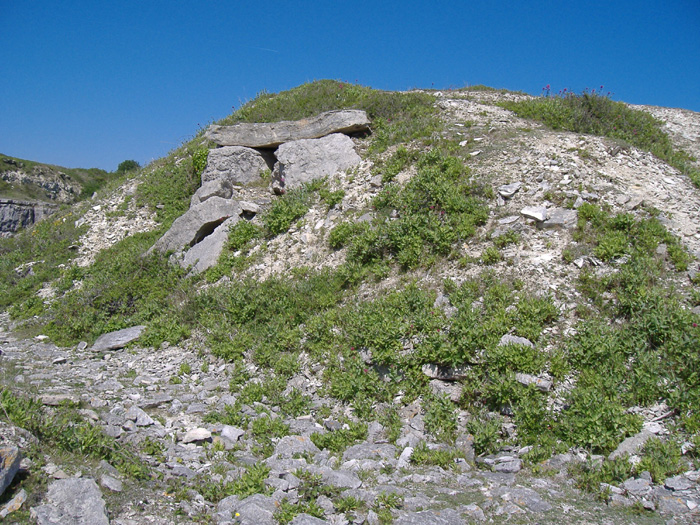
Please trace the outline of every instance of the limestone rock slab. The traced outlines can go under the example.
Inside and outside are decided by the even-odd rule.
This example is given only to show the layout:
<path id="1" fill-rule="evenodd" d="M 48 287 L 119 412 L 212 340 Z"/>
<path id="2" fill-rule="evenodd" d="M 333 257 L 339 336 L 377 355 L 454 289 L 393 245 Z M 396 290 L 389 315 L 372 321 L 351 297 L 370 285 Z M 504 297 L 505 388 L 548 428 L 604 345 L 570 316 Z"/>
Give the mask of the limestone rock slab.
<path id="1" fill-rule="evenodd" d="M 210 126 L 204 137 L 222 146 L 243 146 L 251 148 L 273 148 L 283 143 L 294 140 L 319 138 L 334 133 L 355 133 L 369 130 L 369 120 L 365 111 L 358 110 L 340 110 L 325 112 L 312 117 L 295 121 L 283 121 L 272 123 L 242 123 L 231 126 Z"/>
<path id="2" fill-rule="evenodd" d="M 241 219 L 237 216 L 232 216 L 226 220 L 214 230 L 214 232 L 206 237 L 183 254 L 182 258 L 178 262 L 184 268 L 191 267 L 192 274 L 198 274 L 217 264 L 220 255 L 228 239 L 228 233 L 230 228 Z"/>

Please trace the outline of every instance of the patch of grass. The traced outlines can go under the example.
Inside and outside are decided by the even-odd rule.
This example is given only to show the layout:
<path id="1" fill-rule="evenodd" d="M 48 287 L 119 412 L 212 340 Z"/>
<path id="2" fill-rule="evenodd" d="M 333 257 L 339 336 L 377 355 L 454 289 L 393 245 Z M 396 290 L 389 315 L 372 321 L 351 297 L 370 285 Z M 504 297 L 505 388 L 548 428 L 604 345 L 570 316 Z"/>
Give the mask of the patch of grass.
<path id="1" fill-rule="evenodd" d="M 423 466 L 438 466 L 444 468 L 450 468 L 454 463 L 456 458 L 462 457 L 462 454 L 456 449 L 446 449 L 442 448 L 430 449 L 424 441 L 421 441 L 414 449 L 410 459 L 411 464 Z"/>
<path id="2" fill-rule="evenodd" d="M 86 231 L 86 226 L 75 227 L 77 216 L 71 211 L 62 208 L 59 212 L 10 238 L 0 238 L 0 310 L 14 305 L 12 313 L 16 318 L 25 318 L 42 313 L 43 307 L 35 297 L 36 293 L 44 283 L 58 279 L 63 273 L 62 266 L 67 265 L 77 252 L 70 246 L 77 246 L 79 237 Z"/>
<path id="3" fill-rule="evenodd" d="M 367 438 L 367 425 L 363 423 L 357 423 L 349 422 L 348 427 L 337 430 L 324 433 L 314 433 L 310 436 L 315 445 L 321 449 L 326 449 L 332 452 L 341 453 L 348 447 L 364 440 Z"/>
<path id="4" fill-rule="evenodd" d="M 443 395 L 436 395 L 429 399 L 424 418 L 426 431 L 431 435 L 441 441 L 453 442 L 456 436 L 457 426 L 456 410 L 454 404 L 450 399 Z"/>
<path id="5" fill-rule="evenodd" d="M 48 312 L 48 322 L 46 332 L 57 344 L 68 345 L 83 339 L 93 339 L 104 333 L 141 324 L 154 323 L 141 339 L 142 344 L 158 345 L 165 340 L 176 343 L 190 332 L 175 320 L 181 319 L 179 307 L 187 294 L 187 283 L 184 270 L 168 262 L 166 258 L 158 254 L 142 256 L 154 239 L 154 234 L 138 234 L 127 238 L 99 254 L 94 263 L 84 274 L 81 288 L 69 291 L 61 300 L 54 303 Z"/>

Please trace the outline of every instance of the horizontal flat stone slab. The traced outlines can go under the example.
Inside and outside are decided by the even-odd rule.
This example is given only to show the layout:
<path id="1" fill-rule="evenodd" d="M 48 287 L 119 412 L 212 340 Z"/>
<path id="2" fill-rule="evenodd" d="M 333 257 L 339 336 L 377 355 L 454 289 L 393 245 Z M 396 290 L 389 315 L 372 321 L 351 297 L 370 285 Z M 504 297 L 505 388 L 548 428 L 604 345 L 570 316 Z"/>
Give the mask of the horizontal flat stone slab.
<path id="1" fill-rule="evenodd" d="M 131 342 L 139 338 L 145 328 L 144 324 L 116 331 L 101 335 L 96 341 L 92 348 L 92 351 L 103 351 L 114 350 L 122 348 Z"/>
<path id="2" fill-rule="evenodd" d="M 369 121 L 366 112 L 359 110 L 340 110 L 326 112 L 312 117 L 295 121 L 283 121 L 272 123 L 242 123 L 231 126 L 223 126 L 211 125 L 205 134 L 205 138 L 221 146 L 240 146 L 256 148 L 274 148 L 285 142 L 302 139 L 320 138 L 332 133 L 354 133 L 369 130 Z"/>

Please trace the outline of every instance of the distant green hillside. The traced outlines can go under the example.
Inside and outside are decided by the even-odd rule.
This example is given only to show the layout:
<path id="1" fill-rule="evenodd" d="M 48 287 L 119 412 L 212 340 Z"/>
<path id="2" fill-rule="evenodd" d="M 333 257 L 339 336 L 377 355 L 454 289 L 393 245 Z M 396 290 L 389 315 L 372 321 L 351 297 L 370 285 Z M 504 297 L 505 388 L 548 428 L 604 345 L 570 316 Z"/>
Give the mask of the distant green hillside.
<path id="1" fill-rule="evenodd" d="M 0 153 L 0 198 L 5 198 L 35 200 L 50 202 L 73 202 L 89 196 L 99 189 L 110 177 L 110 173 L 104 170 L 96 168 L 67 168 L 9 156 Z"/>

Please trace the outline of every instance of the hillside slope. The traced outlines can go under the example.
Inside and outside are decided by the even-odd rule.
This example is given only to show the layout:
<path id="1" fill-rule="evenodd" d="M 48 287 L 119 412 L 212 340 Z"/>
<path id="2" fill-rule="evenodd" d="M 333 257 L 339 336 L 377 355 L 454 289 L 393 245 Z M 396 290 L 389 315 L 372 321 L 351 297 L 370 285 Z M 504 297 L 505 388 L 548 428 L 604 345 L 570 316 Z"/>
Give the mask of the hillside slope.
<path id="1" fill-rule="evenodd" d="M 315 523 L 310 516 L 333 523 L 455 523 L 478 521 L 556 522 L 621 523 L 694 522 L 699 512 L 700 378 L 700 193 L 697 167 L 699 114 L 666 108 L 633 107 L 586 94 L 567 100 L 540 99 L 481 87 L 442 92 L 387 93 L 332 81 L 320 81 L 278 94 L 262 94 L 219 124 L 303 119 L 328 110 L 351 108 L 368 112 L 371 133 L 350 138 L 361 160 L 355 167 L 277 195 L 271 191 L 280 170 L 264 171 L 253 182 L 233 185 L 228 195 L 251 211 L 231 226 L 219 262 L 196 276 L 165 254 L 144 255 L 190 208 L 215 147 L 203 134 L 111 189 L 21 236 L 0 242 L 1 325 L 3 425 L 31 460 L 27 473 L 1 497 L 6 501 L 25 487 L 30 499 L 15 515 L 21 521 L 62 504 L 51 500 L 53 479 L 77 474 L 100 481 L 112 523 Z M 143 324 L 143 335 L 126 349 L 91 350 L 98 335 Z M 30 448 L 20 426 L 39 438 L 40 448 Z"/>

